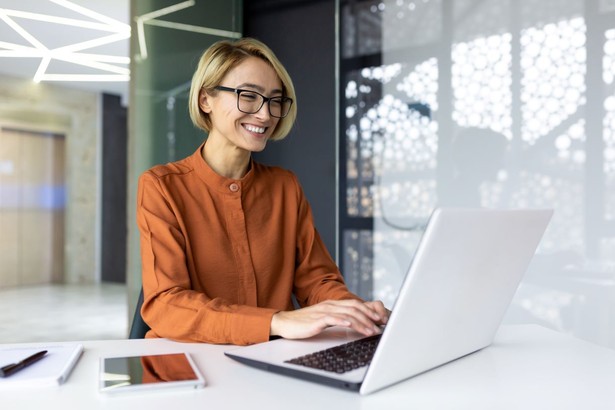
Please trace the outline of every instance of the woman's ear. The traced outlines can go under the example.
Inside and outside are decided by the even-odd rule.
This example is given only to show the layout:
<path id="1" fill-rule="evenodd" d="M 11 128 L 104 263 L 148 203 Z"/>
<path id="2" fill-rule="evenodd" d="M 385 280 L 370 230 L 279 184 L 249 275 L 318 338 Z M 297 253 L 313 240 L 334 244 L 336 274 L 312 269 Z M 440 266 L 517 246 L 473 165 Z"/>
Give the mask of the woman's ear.
<path id="1" fill-rule="evenodd" d="M 210 101 L 209 99 L 210 97 L 204 89 L 202 89 L 199 94 L 199 106 L 202 111 L 206 113 L 210 113 L 211 111 Z"/>

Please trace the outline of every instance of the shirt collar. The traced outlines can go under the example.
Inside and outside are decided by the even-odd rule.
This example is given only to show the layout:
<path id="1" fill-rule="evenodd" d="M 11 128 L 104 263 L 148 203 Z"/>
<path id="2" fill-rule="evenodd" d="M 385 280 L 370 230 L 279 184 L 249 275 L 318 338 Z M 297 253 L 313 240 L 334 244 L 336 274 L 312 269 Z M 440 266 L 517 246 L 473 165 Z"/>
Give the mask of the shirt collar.
<path id="1" fill-rule="evenodd" d="M 247 173 L 240 179 L 226 178 L 216 173 L 207 163 L 203 158 L 201 153 L 204 145 L 203 142 L 198 148 L 190 157 L 190 161 L 199 178 L 209 186 L 214 189 L 222 193 L 236 194 L 249 188 L 255 176 L 255 163 L 252 157 L 250 157 L 250 162 Z M 237 190 L 232 186 L 233 184 L 240 189 Z"/>

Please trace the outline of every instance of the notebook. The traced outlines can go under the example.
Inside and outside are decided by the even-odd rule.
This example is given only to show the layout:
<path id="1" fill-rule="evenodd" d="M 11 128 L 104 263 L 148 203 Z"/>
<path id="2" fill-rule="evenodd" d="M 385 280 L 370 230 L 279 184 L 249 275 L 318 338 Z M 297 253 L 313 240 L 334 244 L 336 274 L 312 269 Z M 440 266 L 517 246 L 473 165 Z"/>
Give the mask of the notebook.
<path id="1" fill-rule="evenodd" d="M 83 351 L 83 345 L 79 343 L 55 343 L 39 347 L 16 347 L 0 348 L 0 367 L 8 364 L 15 363 L 38 352 L 45 350 L 47 351 L 43 358 L 8 377 L 0 378 L 0 389 L 29 388 L 56 386 L 63 384 L 67 379 L 81 356 Z"/>
<path id="2" fill-rule="evenodd" d="M 359 362 L 367 361 L 368 365 L 339 374 L 337 368 L 326 370 L 312 368 L 299 361 L 310 362 L 306 355 L 363 338 L 354 332 L 339 328 L 330 328 L 313 338 L 302 340 L 281 339 L 226 351 L 227 356 L 245 364 L 277 373 L 367 394 L 371 393 L 475 352 L 490 345 L 521 280 L 534 254 L 552 215 L 553 210 L 503 210 L 438 208 L 433 212 L 405 277 L 388 322 L 379 339 L 371 359 L 352 359 Z"/>

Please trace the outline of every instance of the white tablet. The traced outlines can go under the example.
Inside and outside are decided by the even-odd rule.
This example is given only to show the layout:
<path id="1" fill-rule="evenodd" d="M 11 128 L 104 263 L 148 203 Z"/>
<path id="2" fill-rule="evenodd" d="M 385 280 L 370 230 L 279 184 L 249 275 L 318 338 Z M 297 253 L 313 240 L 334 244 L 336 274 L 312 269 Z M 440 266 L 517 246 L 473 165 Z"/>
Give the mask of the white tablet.
<path id="1" fill-rule="evenodd" d="M 122 357 L 103 357 L 100 361 L 100 381 L 99 388 L 101 392 L 110 393 L 147 390 L 176 387 L 201 388 L 205 386 L 205 380 L 199 371 L 191 357 L 186 353 L 175 353 L 153 355 Z"/>

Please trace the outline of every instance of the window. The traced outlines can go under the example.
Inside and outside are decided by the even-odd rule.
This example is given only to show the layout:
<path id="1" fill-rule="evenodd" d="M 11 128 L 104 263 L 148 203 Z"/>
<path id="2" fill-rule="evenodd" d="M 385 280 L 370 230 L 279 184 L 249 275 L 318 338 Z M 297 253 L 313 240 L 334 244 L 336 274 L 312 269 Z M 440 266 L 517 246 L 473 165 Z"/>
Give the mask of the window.
<path id="1" fill-rule="evenodd" d="M 339 193 L 340 265 L 352 290 L 369 299 L 381 299 L 391 307 L 431 211 L 437 206 L 477 206 L 495 208 L 554 208 L 556 213 L 506 318 L 508 322 L 536 322 L 615 348 L 615 309 L 610 301 L 615 295 L 615 225 L 615 0 L 551 2 L 532 1 L 427 0 L 339 1 L 339 53 L 340 175 Z"/>

